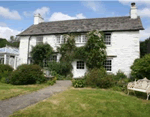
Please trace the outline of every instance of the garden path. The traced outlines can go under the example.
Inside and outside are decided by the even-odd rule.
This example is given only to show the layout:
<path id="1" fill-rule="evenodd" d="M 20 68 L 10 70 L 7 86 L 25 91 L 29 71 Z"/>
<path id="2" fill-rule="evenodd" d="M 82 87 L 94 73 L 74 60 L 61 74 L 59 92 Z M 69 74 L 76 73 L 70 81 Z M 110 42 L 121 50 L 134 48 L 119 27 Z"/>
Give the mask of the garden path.
<path id="1" fill-rule="evenodd" d="M 0 101 L 0 117 L 6 117 L 10 115 L 14 112 L 24 108 L 28 106 L 36 103 L 52 96 L 53 94 L 64 91 L 65 90 L 71 86 L 72 85 L 71 81 L 67 80 L 59 81 L 61 80 L 55 82 L 57 83 L 52 86 L 50 86 L 46 88 L 39 90 L 35 92 L 33 92 L 29 94 L 19 96 L 4 100 Z"/>

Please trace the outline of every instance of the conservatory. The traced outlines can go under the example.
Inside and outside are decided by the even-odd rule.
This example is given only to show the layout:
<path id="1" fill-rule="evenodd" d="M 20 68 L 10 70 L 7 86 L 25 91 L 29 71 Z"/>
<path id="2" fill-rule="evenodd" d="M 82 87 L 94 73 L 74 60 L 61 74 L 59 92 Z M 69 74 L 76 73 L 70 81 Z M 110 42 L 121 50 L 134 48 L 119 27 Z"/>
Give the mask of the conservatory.
<path id="1" fill-rule="evenodd" d="M 15 70 L 18 65 L 18 63 L 19 57 L 18 59 L 19 55 L 19 49 L 14 47 L 11 47 L 6 45 L 6 47 L 0 48 L 0 64 L 7 64 L 11 66 L 12 66 Z"/>

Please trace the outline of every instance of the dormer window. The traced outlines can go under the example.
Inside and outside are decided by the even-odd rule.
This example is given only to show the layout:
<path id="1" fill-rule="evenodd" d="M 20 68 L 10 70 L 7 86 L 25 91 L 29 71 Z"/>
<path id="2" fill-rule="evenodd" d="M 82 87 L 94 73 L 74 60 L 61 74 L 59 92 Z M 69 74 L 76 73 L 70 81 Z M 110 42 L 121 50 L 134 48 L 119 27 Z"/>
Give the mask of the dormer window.
<path id="1" fill-rule="evenodd" d="M 105 34 L 104 39 L 104 43 L 107 45 L 111 45 L 111 34 Z"/>
<path id="2" fill-rule="evenodd" d="M 56 37 L 58 45 L 59 44 L 63 44 L 64 43 L 64 39 L 63 35 L 57 35 Z"/>
<path id="3" fill-rule="evenodd" d="M 36 39 L 36 44 L 43 44 L 43 36 L 37 36 Z"/>

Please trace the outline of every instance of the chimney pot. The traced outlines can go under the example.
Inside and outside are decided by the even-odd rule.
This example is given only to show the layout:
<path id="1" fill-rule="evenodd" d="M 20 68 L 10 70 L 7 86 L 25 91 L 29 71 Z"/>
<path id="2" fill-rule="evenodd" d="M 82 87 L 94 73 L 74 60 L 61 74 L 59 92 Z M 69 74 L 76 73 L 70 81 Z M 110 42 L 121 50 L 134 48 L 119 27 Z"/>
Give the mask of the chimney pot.
<path id="1" fill-rule="evenodd" d="M 135 7 L 135 2 L 131 3 L 132 8 L 134 5 Z"/>
<path id="2" fill-rule="evenodd" d="M 136 19 L 138 17 L 137 13 L 137 9 L 134 1 L 132 4 L 131 2 L 131 6 L 130 15 L 131 19 Z"/>
<path id="3" fill-rule="evenodd" d="M 34 17 L 34 25 L 38 24 L 42 22 L 44 22 L 44 20 L 40 14 L 38 13 L 39 14 L 35 14 Z"/>

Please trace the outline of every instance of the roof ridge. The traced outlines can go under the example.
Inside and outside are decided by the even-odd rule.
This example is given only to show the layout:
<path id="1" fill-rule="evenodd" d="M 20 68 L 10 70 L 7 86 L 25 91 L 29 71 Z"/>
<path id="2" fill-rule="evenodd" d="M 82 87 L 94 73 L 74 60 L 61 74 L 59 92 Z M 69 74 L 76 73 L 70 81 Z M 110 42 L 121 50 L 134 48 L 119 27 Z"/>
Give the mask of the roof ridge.
<path id="1" fill-rule="evenodd" d="M 64 20 L 55 21 L 43 22 L 42 22 L 38 24 L 46 23 L 59 22 L 73 21 L 82 20 L 88 20 L 97 19 L 101 19 L 114 18 L 123 18 L 127 17 L 127 18 L 131 16 L 119 16 L 117 17 L 109 17 L 95 18 L 88 18 L 78 19 Z"/>

